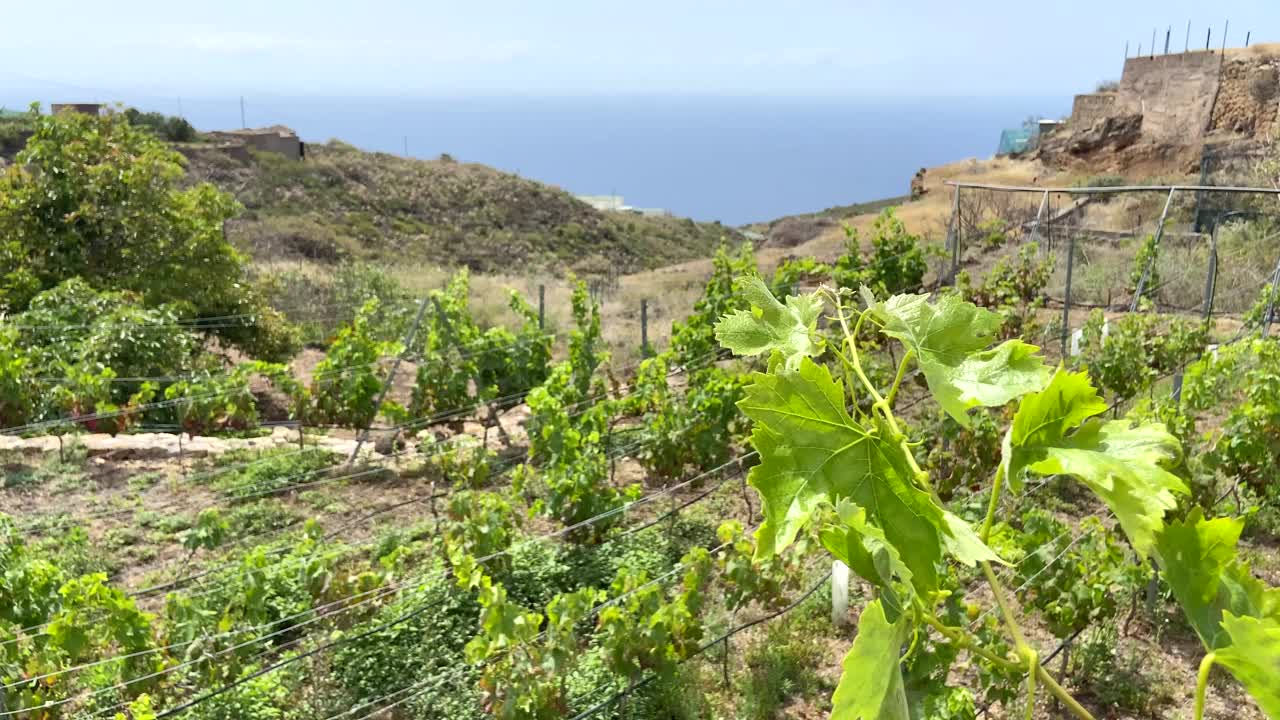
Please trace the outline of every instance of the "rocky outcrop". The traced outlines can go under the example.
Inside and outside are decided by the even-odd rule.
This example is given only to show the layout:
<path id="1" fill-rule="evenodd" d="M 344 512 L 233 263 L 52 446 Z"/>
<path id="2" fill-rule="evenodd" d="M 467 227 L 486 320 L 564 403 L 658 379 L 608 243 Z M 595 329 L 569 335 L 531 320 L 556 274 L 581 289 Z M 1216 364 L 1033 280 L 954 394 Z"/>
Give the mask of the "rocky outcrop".
<path id="1" fill-rule="evenodd" d="M 1105 148 L 1116 151 L 1129 147 L 1138 141 L 1142 135 L 1143 114 L 1116 115 L 1104 118 L 1088 129 L 1064 138 L 1066 152 L 1074 156 L 1081 156 L 1091 154 Z"/>
<path id="2" fill-rule="evenodd" d="M 910 184 L 910 196 L 912 200 L 917 200 L 924 196 L 929 191 L 925 183 L 925 179 L 927 168 L 921 168 L 913 177 Z"/>
<path id="3" fill-rule="evenodd" d="M 796 247 L 817 237 L 830 228 L 835 227 L 838 223 L 832 218 L 821 216 L 810 215 L 788 217 L 775 222 L 769 228 L 764 246 L 778 248 L 791 248 Z"/>

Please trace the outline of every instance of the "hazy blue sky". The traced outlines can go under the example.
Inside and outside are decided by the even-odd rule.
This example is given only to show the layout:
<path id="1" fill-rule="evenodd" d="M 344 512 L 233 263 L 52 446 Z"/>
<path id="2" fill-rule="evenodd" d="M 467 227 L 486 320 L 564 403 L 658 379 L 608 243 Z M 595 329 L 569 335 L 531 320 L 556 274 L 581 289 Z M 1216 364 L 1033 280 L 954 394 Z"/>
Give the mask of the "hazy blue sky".
<path id="1" fill-rule="evenodd" d="M 1075 0 L 1067 5 L 1026 0 L 896 0 L 889 2 L 806 0 L 651 0 L 627 3 L 577 0 L 362 0 L 224 0 L 214 3 L 132 0 L 121 2 L 47 0 L 7 3 L 3 13 L 7 30 L 0 44 L 0 88 L 76 92 L 144 91 L 167 98 L 262 92 L 289 94 L 410 94 L 435 92 L 828 94 L 987 95 L 1071 93 L 1118 74 L 1126 40 L 1149 47 L 1153 25 L 1163 47 L 1165 28 L 1173 24 L 1173 48 L 1182 49 L 1188 19 L 1192 21 L 1192 45 L 1203 46 L 1206 27 L 1212 24 L 1217 47 L 1224 19 L 1231 18 L 1230 44 L 1241 45 L 1249 29 L 1257 40 L 1280 40 L 1280 3 L 1275 0 Z"/>

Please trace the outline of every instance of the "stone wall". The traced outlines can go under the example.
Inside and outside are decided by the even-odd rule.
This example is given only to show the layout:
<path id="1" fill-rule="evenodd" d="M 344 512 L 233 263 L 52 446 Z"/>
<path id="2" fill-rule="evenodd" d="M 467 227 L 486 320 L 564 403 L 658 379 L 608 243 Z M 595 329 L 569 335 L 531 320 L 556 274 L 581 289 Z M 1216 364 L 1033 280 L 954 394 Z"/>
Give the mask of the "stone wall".
<path id="1" fill-rule="evenodd" d="M 1229 59 L 1222 66 L 1220 87 L 1209 125 L 1210 130 L 1261 136 L 1267 136 L 1275 126 L 1280 100 L 1280 59 L 1273 57 L 1258 57 L 1241 59 Z"/>
<path id="2" fill-rule="evenodd" d="M 1072 126 L 1077 129 L 1086 129 L 1091 127 L 1098 121 L 1115 113 L 1118 97 L 1116 93 L 1093 93 L 1076 95 L 1073 101 L 1071 119 Z"/>
<path id="3" fill-rule="evenodd" d="M 1117 109 L 1125 113 L 1141 113 L 1143 117 L 1143 134 L 1155 140 L 1179 143 L 1186 143 L 1202 136 L 1208 128 L 1219 85 L 1219 67 L 1222 59 L 1217 53 L 1201 51 L 1161 56 L 1128 58 L 1125 62 L 1118 95 Z"/>
<path id="4" fill-rule="evenodd" d="M 291 160 L 301 160 L 304 155 L 304 146 L 297 135 L 291 129 L 281 126 L 275 126 L 270 128 L 210 132 L 205 134 L 219 141 L 243 144 L 261 152 L 271 152 L 280 154 Z"/>

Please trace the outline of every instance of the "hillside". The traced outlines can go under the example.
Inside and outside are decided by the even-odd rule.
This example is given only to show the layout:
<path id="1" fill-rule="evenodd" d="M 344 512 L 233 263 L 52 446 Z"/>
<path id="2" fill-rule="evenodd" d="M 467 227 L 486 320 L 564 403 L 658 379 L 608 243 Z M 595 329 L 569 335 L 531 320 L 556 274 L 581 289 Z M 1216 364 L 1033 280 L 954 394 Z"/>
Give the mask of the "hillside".
<path id="1" fill-rule="evenodd" d="M 212 148 L 185 147 L 191 180 L 208 180 L 235 195 L 246 211 L 227 226 L 231 240 L 258 260 L 303 257 L 324 262 L 348 258 L 412 260 L 441 265 L 458 265 L 481 271 L 510 270 L 515 264 L 525 268 L 631 271 L 707 256 L 722 238 L 738 242 L 738 233 L 719 224 L 697 223 L 687 219 L 599 212 L 560 189 L 477 164 L 461 163 L 445 158 L 427 161 L 365 152 L 339 142 L 308 146 L 306 161 L 294 162 L 269 153 L 256 153 L 246 162 Z"/>

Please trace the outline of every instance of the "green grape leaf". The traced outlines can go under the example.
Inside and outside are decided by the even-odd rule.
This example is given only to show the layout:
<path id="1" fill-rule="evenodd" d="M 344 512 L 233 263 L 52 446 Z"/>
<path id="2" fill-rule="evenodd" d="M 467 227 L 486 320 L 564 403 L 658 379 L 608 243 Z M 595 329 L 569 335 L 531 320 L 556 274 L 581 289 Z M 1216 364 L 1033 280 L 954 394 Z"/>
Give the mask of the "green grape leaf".
<path id="1" fill-rule="evenodd" d="M 947 529 L 941 534 L 947 553 L 960 562 L 972 568 L 981 561 L 1008 564 L 986 544 L 966 521 L 952 513 L 944 510 L 944 520 Z"/>
<path id="2" fill-rule="evenodd" d="M 822 302 L 816 294 L 787 297 L 785 306 L 777 300 L 760 277 L 751 277 L 742 282 L 741 293 L 753 306 L 752 310 L 738 310 L 724 317 L 715 327 L 715 338 L 726 348 L 740 355 L 753 356 L 779 351 L 782 355 L 787 369 L 796 370 L 802 358 L 819 354 L 823 350 L 816 339 L 816 323 L 822 308 Z"/>
<path id="3" fill-rule="evenodd" d="M 1072 475 L 1086 484 L 1114 512 L 1138 554 L 1145 558 L 1152 548 L 1166 511 L 1175 507 L 1174 493 L 1187 493 L 1184 482 L 1161 466 L 1178 458 L 1180 450 L 1178 442 L 1159 422 L 1135 426 L 1128 420 L 1106 422 L 1089 418 L 1106 410 L 1084 373 L 1071 373 L 1059 368 L 1045 390 L 1024 396 L 1004 441 L 1002 467 L 1014 490 L 1021 488 L 1022 476 L 1027 471 L 1042 475 Z"/>
<path id="4" fill-rule="evenodd" d="M 1169 522 L 1156 537 L 1156 551 L 1164 577 L 1195 630 L 1207 648 L 1213 650 L 1227 645 L 1230 639 L 1223 626 L 1224 613 L 1257 617 L 1280 617 L 1280 589 L 1268 588 L 1251 574 L 1248 566 L 1237 558 L 1237 544 L 1244 524 L 1241 520 L 1226 518 L 1205 519 L 1198 508 L 1192 511 L 1185 522 Z"/>
<path id="5" fill-rule="evenodd" d="M 913 350 L 931 391 L 943 409 L 961 425 L 967 427 L 970 422 L 967 411 L 975 407 L 999 407 L 1020 396 L 1043 388 L 1049 380 L 1049 369 L 1037 353 L 1040 348 L 1017 340 L 1010 340 L 988 350 L 1002 322 L 998 315 L 949 294 L 930 304 L 928 295 L 896 295 L 883 302 L 877 302 L 869 308 L 883 323 L 883 331 Z"/>
<path id="6" fill-rule="evenodd" d="M 904 582 L 910 582 L 912 572 L 903 562 L 896 548 L 890 544 L 881 530 L 866 521 L 866 509 L 846 500 L 837 505 L 838 524 L 833 524 L 823 529 L 819 537 L 826 549 L 836 558 L 842 561 L 861 577 L 881 590 L 881 598 L 887 604 L 886 613 L 895 619 L 903 610 L 903 603 L 893 583 L 895 577 Z"/>
<path id="7" fill-rule="evenodd" d="M 833 696 L 832 720 L 906 720 L 909 716 L 900 661 L 901 648 L 909 633 L 908 616 L 903 616 L 893 623 L 888 622 L 880 601 L 876 600 L 867 604 L 860 617 L 857 635 L 849 652 L 843 660 L 841 678 Z"/>
<path id="8" fill-rule="evenodd" d="M 1274 616 L 1265 618 L 1238 616 L 1226 611 L 1223 616 L 1223 626 L 1230 637 L 1232 644 L 1215 652 L 1216 661 L 1227 667 L 1253 697 L 1266 715 L 1273 719 L 1280 718 L 1280 683 L 1276 682 L 1280 675 L 1280 619 Z"/>
<path id="9" fill-rule="evenodd" d="M 913 474 L 891 432 L 879 422 L 865 428 L 846 411 L 843 384 L 833 379 L 828 369 L 805 358 L 796 373 L 756 374 L 739 406 L 754 422 L 752 441 L 762 461 L 750 470 L 749 483 L 759 491 L 764 501 L 765 521 L 757 531 L 757 555 L 767 557 L 789 545 L 820 507 L 848 500 L 866 510 L 866 519 L 882 531 L 887 542 L 897 548 L 904 564 L 910 569 L 912 585 L 921 593 L 937 589 L 937 563 L 941 561 L 943 548 L 959 547 L 964 551 L 957 559 L 971 563 L 981 542 L 963 522 L 952 522 L 928 494 L 913 483 Z"/>

